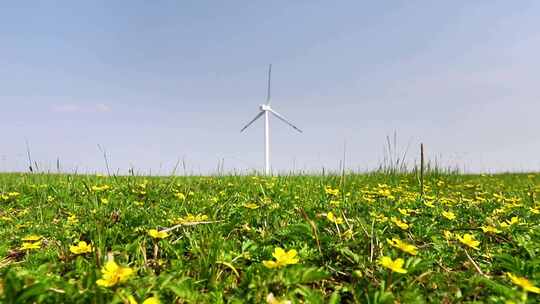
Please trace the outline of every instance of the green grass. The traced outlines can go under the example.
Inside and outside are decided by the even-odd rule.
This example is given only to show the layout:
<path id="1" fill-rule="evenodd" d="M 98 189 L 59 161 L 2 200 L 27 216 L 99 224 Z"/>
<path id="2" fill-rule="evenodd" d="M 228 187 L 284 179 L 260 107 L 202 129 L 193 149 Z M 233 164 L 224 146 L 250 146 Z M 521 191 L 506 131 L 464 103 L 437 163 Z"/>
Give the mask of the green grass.
<path id="1" fill-rule="evenodd" d="M 284 176 L 271 178 L 247 176 L 209 177 L 112 177 L 28 174 L 1 174 L 0 180 L 0 303 L 128 303 L 129 298 L 140 303 L 153 296 L 165 303 L 268 303 L 270 292 L 277 301 L 288 300 L 294 303 L 502 303 L 538 303 L 540 296 L 513 283 L 507 273 L 526 278 L 535 286 L 540 286 L 540 204 L 534 200 L 540 191 L 540 174 L 469 175 L 447 174 L 427 174 L 422 198 L 417 176 L 410 174 L 375 174 L 332 176 Z M 134 275 L 111 287 L 97 286 L 96 281 L 102 277 L 102 266 L 112 257 L 120 266 L 134 269 Z M 297 251 L 298 263 L 270 269 L 262 261 L 271 260 L 276 247 Z M 378 263 L 382 256 L 404 260 L 405 273 L 394 272 Z M 412 255 L 390 245 L 388 239 L 396 238 L 416 246 L 418 254 Z M 93 252 L 76 255 L 69 250 L 77 241 L 86 241 L 93 246 Z M 42 237 L 37 249 L 22 250 L 23 238 L 30 235 Z M 165 239 L 155 239 L 147 234 L 150 229 L 173 228 Z M 479 243 L 477 250 L 458 241 L 465 234 L 471 234 Z M 483 232 L 482 227 L 493 226 L 499 233 Z M 444 218 L 442 211 L 453 212 L 455 219 Z M 398 228 L 399 221 L 409 224 L 407 229 Z M 327 217 L 330 211 L 335 217 L 334 223 Z"/>

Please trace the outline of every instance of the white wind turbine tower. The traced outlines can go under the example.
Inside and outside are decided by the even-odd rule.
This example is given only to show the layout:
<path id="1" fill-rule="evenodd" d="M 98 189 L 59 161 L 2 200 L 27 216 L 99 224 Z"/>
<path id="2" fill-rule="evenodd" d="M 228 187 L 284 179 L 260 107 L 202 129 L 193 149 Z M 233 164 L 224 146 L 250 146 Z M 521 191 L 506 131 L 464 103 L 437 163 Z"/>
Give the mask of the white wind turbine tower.
<path id="1" fill-rule="evenodd" d="M 246 129 L 258 119 L 264 115 L 265 121 L 265 175 L 271 175 L 270 154 L 270 113 L 272 114 L 280 120 L 287 124 L 297 131 L 301 133 L 303 131 L 290 122 L 284 117 L 271 108 L 270 102 L 271 100 L 271 70 L 272 66 L 270 63 L 268 73 L 267 98 L 265 104 L 260 105 L 260 112 L 246 125 L 242 128 L 240 132 L 242 132 Z"/>

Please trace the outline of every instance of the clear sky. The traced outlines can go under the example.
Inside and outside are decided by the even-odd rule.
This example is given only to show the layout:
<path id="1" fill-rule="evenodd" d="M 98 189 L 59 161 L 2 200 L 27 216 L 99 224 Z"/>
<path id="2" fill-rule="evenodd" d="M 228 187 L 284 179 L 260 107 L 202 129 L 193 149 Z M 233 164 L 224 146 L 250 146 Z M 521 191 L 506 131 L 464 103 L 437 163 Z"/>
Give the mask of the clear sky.
<path id="1" fill-rule="evenodd" d="M 384 159 L 385 136 L 397 133 L 399 149 L 404 152 L 409 144 L 408 161 L 417 161 L 418 143 L 425 142 L 428 157 L 446 166 L 455 166 L 470 171 L 540 170 L 540 1 L 142 1 L 3 1 L 0 5 L 0 92 L 1 118 L 0 171 L 26 170 L 26 140 L 34 159 L 44 169 L 54 170 L 58 158 L 64 171 L 93 172 L 106 168 L 98 144 L 106 149 L 111 167 L 125 173 L 131 165 L 141 173 L 168 174 L 180 158 L 191 173 L 212 173 L 223 158 L 226 171 L 263 168 L 263 120 L 241 134 L 238 130 L 255 115 L 265 98 L 267 64 L 273 63 L 273 107 L 305 130 L 303 135 L 272 119 L 272 166 L 277 170 L 337 168 L 345 150 L 347 168 L 358 170 L 373 169 Z"/>

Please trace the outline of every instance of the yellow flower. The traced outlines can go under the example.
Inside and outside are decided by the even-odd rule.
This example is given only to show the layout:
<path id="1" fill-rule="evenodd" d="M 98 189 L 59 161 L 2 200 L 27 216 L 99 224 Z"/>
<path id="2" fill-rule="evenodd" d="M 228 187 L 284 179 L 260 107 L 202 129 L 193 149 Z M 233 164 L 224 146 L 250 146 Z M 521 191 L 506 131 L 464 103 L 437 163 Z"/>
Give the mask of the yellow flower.
<path id="1" fill-rule="evenodd" d="M 277 268 L 285 266 L 291 264 L 297 264 L 299 260 L 298 261 L 297 255 L 297 251 L 293 249 L 286 252 L 285 251 L 285 250 L 279 247 L 276 247 L 273 254 L 272 255 L 275 259 L 275 261 L 271 261 L 267 260 L 263 261 L 263 265 L 268 268 Z"/>
<path id="2" fill-rule="evenodd" d="M 155 296 L 149 298 L 145 300 L 144 300 L 142 304 L 160 304 L 159 298 Z"/>
<path id="3" fill-rule="evenodd" d="M 68 224 L 75 224 L 79 222 L 79 220 L 78 220 L 76 215 L 75 214 L 71 214 L 73 215 L 70 215 L 67 219 Z"/>
<path id="4" fill-rule="evenodd" d="M 242 225 L 242 229 L 245 231 L 250 231 L 253 229 L 248 225 L 250 224 L 246 223 Z"/>
<path id="5" fill-rule="evenodd" d="M 280 300 L 274 297 L 273 293 L 269 293 L 266 298 L 266 302 L 269 304 L 289 304 L 293 303 L 289 300 Z"/>
<path id="6" fill-rule="evenodd" d="M 479 241 L 475 240 L 473 235 L 466 233 L 468 234 L 464 234 L 463 237 L 462 237 L 458 235 L 457 238 L 460 242 L 474 249 L 479 250 L 478 246 L 480 243 Z"/>
<path id="7" fill-rule="evenodd" d="M 41 239 L 43 237 L 39 235 L 29 235 L 24 237 L 20 240 L 25 241 L 37 241 Z"/>
<path id="8" fill-rule="evenodd" d="M 536 207 L 533 208 L 532 206 L 530 209 L 530 211 L 535 214 L 540 214 L 540 208 Z"/>
<path id="9" fill-rule="evenodd" d="M 42 243 L 40 242 L 42 241 L 37 241 L 35 242 L 24 242 L 21 247 L 20 249 L 23 250 L 29 250 L 36 249 L 40 249 Z"/>
<path id="10" fill-rule="evenodd" d="M 352 229 L 349 229 L 345 231 L 344 230 L 343 234 L 342 234 L 345 239 L 348 240 L 352 238 L 354 234 Z"/>
<path id="11" fill-rule="evenodd" d="M 519 218 L 517 216 L 513 216 L 510 221 L 507 220 L 501 223 L 500 225 L 502 228 L 506 228 L 510 226 L 518 223 L 519 222 Z"/>
<path id="12" fill-rule="evenodd" d="M 400 240 L 401 239 L 393 238 L 391 239 L 393 240 L 387 239 L 387 241 L 391 246 L 399 249 L 403 251 L 412 255 L 416 255 L 417 253 L 417 247 L 413 245 Z"/>
<path id="13" fill-rule="evenodd" d="M 111 287 L 115 285 L 126 281 L 132 276 L 134 272 L 132 268 L 126 267 L 122 267 L 112 260 L 109 260 L 101 270 L 102 274 L 102 278 L 96 281 L 97 285 L 105 287 Z"/>
<path id="14" fill-rule="evenodd" d="M 523 277 L 519 277 L 510 273 L 506 273 L 513 283 L 521 287 L 526 291 L 540 294 L 540 288 L 533 285 L 534 284 L 527 279 Z"/>
<path id="15" fill-rule="evenodd" d="M 180 192 L 178 192 L 174 194 L 178 199 L 183 201 L 184 200 L 186 199 L 186 195 Z"/>
<path id="16" fill-rule="evenodd" d="M 106 198 L 101 198 L 100 200 L 102 204 L 108 204 L 109 202 L 110 201 Z"/>
<path id="17" fill-rule="evenodd" d="M 484 233 L 500 233 L 501 231 L 496 228 L 496 227 L 488 225 L 489 226 L 482 226 L 480 227 Z"/>
<path id="18" fill-rule="evenodd" d="M 159 231 L 155 229 L 150 229 L 147 234 L 153 238 L 158 239 L 163 239 L 169 236 L 169 234 L 165 231 Z"/>
<path id="19" fill-rule="evenodd" d="M 7 216 L 0 216 L 0 220 L 7 221 L 5 222 L 9 221 L 9 222 L 13 221 L 13 219 Z"/>
<path id="20" fill-rule="evenodd" d="M 87 253 L 94 251 L 93 250 L 92 246 L 88 244 L 84 241 L 80 241 L 77 245 L 71 245 L 70 248 L 70 252 L 77 255 Z"/>
<path id="21" fill-rule="evenodd" d="M 401 214 L 406 216 L 410 216 L 410 214 L 408 210 L 407 209 L 399 208 L 398 209 L 398 210 Z"/>
<path id="22" fill-rule="evenodd" d="M 111 189 L 109 185 L 104 185 L 102 186 L 93 186 L 92 185 L 91 190 L 95 192 L 99 192 Z"/>
<path id="23" fill-rule="evenodd" d="M 250 209 L 256 209 L 260 207 L 257 204 L 253 203 L 247 203 L 243 205 L 245 206 L 243 207 Z"/>
<path id="24" fill-rule="evenodd" d="M 177 224 L 184 224 L 186 225 L 195 223 L 208 220 L 208 216 L 207 215 L 199 214 L 195 215 L 188 213 L 187 215 L 183 217 L 179 217 L 172 220 L 171 221 L 172 223 Z"/>
<path id="25" fill-rule="evenodd" d="M 450 211 L 446 212 L 448 211 L 443 211 L 442 214 L 444 217 L 450 220 L 454 220 L 456 217 L 454 213 Z"/>
<path id="26" fill-rule="evenodd" d="M 370 216 L 374 217 L 377 222 L 381 222 L 383 223 L 387 221 L 388 219 L 387 217 L 382 214 L 378 214 L 375 212 L 370 212 Z"/>
<path id="27" fill-rule="evenodd" d="M 404 260 L 400 258 L 395 259 L 397 260 L 392 260 L 390 257 L 386 256 L 382 256 L 379 260 L 379 264 L 393 271 L 393 272 L 402 273 L 407 273 L 407 271 L 403 268 Z"/>
<path id="28" fill-rule="evenodd" d="M 397 225 L 397 226 L 403 230 L 406 230 L 411 226 L 404 221 L 401 221 L 401 220 L 394 217 L 391 218 L 391 219 L 393 223 Z"/>
<path id="29" fill-rule="evenodd" d="M 366 195 L 362 197 L 364 198 L 363 199 L 368 203 L 374 203 L 376 200 L 375 199 L 370 197 Z"/>
<path id="30" fill-rule="evenodd" d="M 378 194 L 382 197 L 384 197 L 392 200 L 393 199 L 395 198 L 392 194 L 390 190 L 388 189 L 379 189 L 377 193 Z"/>
<path id="31" fill-rule="evenodd" d="M 435 207 L 432 201 L 425 200 L 424 203 L 424 205 L 431 208 Z"/>
<path id="32" fill-rule="evenodd" d="M 443 233 L 445 238 L 447 239 L 451 239 L 453 237 L 453 233 L 447 230 L 444 230 Z"/>
<path id="33" fill-rule="evenodd" d="M 332 213 L 334 212 L 328 212 L 326 218 L 331 222 L 337 224 L 341 224 L 343 223 L 343 219 L 341 217 L 337 217 Z"/>
<path id="34" fill-rule="evenodd" d="M 339 189 L 332 189 L 332 188 L 328 186 L 326 187 L 325 188 L 325 193 L 330 195 L 337 196 L 339 195 Z"/>

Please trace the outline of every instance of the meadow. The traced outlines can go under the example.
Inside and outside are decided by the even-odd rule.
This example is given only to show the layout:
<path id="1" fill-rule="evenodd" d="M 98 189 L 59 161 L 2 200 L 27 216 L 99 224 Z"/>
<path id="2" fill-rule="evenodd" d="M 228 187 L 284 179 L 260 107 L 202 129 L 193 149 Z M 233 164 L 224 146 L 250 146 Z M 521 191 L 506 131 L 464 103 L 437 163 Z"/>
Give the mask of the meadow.
<path id="1" fill-rule="evenodd" d="M 459 175 L 433 172 L 426 175 L 422 183 L 416 174 L 392 174 L 376 173 L 352 175 L 294 176 L 265 177 L 261 176 L 159 177 L 33 174 L 0 174 L 0 303 L 392 303 L 540 303 L 540 204 L 537 200 L 540 189 L 540 174 Z"/>

